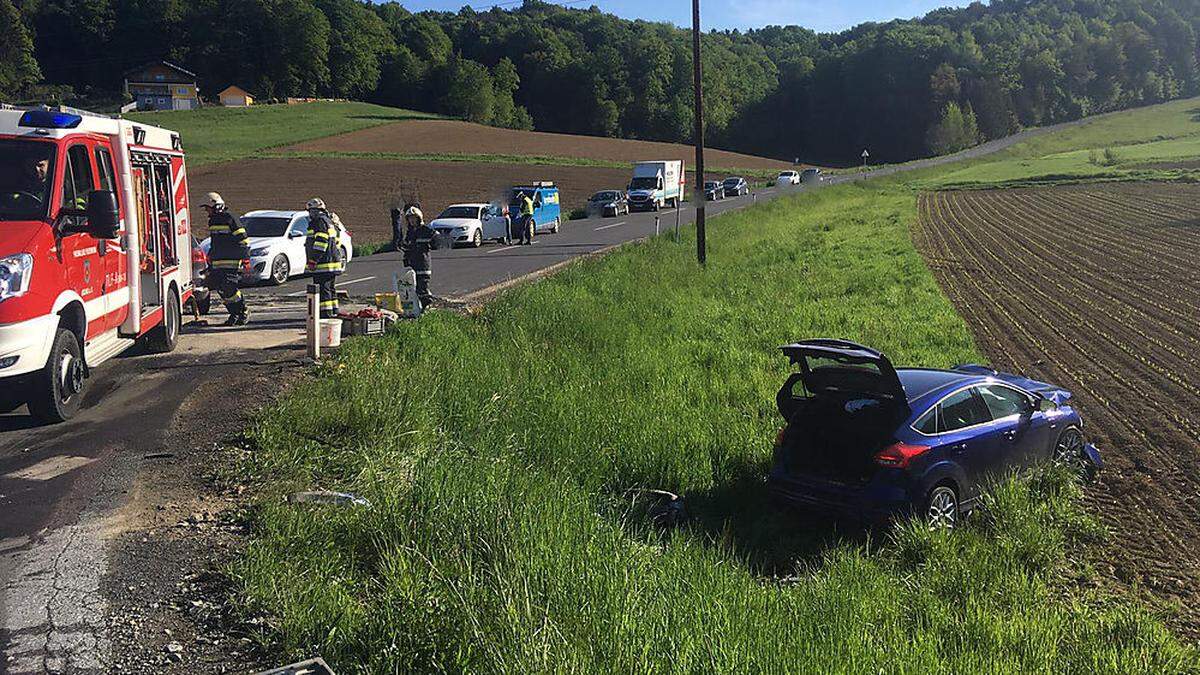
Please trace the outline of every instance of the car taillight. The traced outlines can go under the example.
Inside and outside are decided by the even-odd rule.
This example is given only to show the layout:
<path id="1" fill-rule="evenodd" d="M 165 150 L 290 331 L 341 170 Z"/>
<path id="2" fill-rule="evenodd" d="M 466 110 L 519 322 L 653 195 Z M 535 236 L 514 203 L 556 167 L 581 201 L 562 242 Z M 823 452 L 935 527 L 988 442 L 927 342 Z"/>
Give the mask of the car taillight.
<path id="1" fill-rule="evenodd" d="M 203 250 L 199 248 L 194 248 L 192 252 L 192 262 L 196 265 L 207 265 L 207 257 Z"/>
<path id="2" fill-rule="evenodd" d="M 899 442 L 885 448 L 875 455 L 875 461 L 882 466 L 896 468 L 906 468 L 912 459 L 929 450 L 931 446 L 917 445 Z"/>

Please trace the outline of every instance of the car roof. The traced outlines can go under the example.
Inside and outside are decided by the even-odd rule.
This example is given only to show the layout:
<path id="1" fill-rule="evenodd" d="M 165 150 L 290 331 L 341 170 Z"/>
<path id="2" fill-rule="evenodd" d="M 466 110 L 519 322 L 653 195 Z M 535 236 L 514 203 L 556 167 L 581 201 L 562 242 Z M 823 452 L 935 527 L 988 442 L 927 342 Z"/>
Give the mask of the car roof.
<path id="1" fill-rule="evenodd" d="M 461 203 L 459 204 L 453 204 L 446 207 L 443 211 L 450 208 L 457 208 L 461 207 L 472 208 L 483 208 L 491 205 L 487 203 Z"/>
<path id="2" fill-rule="evenodd" d="M 278 218 L 283 218 L 290 219 L 302 214 L 306 214 L 308 212 L 296 210 L 294 211 L 272 210 L 256 210 L 245 213 L 242 217 L 255 217 Z"/>
<path id="3" fill-rule="evenodd" d="M 983 381 L 987 379 L 978 375 L 941 369 L 904 367 L 895 370 L 908 399 L 913 401 L 932 392 L 949 387 L 976 381 Z"/>

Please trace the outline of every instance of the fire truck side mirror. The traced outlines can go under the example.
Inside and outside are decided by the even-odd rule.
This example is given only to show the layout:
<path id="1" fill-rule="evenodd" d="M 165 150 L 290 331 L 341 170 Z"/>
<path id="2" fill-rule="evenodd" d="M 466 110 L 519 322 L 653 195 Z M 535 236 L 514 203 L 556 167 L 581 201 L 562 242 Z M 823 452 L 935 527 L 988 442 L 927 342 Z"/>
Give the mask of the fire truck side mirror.
<path id="1" fill-rule="evenodd" d="M 94 190 L 89 195 L 87 207 L 88 230 L 91 235 L 97 239 L 119 239 L 120 215 L 116 196 L 114 192 L 105 190 Z"/>

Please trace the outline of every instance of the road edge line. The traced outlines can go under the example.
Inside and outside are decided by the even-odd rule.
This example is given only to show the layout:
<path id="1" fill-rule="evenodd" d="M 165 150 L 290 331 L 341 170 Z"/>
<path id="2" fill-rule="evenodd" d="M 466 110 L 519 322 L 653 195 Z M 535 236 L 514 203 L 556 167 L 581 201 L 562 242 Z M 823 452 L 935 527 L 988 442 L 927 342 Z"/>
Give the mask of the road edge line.
<path id="1" fill-rule="evenodd" d="M 449 298 L 452 302 L 466 303 L 477 302 L 483 299 L 489 298 L 513 287 L 536 281 L 556 274 L 571 265 L 595 258 L 602 257 L 620 248 L 646 241 L 650 237 L 641 237 L 587 252 L 520 276 L 511 278 L 457 297 Z"/>

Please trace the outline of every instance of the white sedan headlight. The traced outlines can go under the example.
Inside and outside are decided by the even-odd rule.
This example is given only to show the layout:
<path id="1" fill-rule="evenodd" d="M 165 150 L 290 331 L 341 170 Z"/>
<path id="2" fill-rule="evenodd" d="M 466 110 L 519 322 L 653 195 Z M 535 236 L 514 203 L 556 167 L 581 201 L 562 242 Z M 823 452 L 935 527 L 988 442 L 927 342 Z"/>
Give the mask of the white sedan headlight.
<path id="1" fill-rule="evenodd" d="M 28 290 L 29 286 L 33 263 L 33 258 L 28 252 L 0 258 L 0 301 L 13 297 L 21 296 Z"/>
<path id="2" fill-rule="evenodd" d="M 259 257 L 264 256 L 270 251 L 269 247 L 262 247 L 251 249 L 249 253 L 250 257 Z"/>

